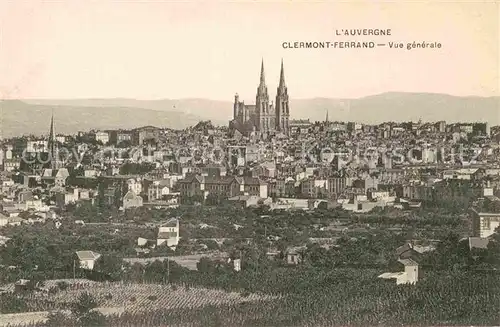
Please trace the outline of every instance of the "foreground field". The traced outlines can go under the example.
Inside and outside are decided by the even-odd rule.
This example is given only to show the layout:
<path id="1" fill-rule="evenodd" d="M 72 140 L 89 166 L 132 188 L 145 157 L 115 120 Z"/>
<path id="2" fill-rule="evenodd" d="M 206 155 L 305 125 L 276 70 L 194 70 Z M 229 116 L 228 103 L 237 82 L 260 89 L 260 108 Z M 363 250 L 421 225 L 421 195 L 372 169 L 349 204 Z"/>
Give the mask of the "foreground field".
<path id="1" fill-rule="evenodd" d="M 284 283 L 290 286 L 288 294 L 272 301 L 257 301 L 240 304 L 202 307 L 195 309 L 181 309 L 152 311 L 145 314 L 130 315 L 126 314 L 116 317 L 110 317 L 109 324 L 114 327 L 137 326 L 187 326 L 270 327 L 284 327 L 367 326 L 435 326 L 439 325 L 452 326 L 500 326 L 500 279 L 498 273 L 486 273 L 451 271 L 427 272 L 416 285 L 401 285 L 379 279 L 376 271 L 339 269 L 326 272 L 317 270 L 299 271 L 291 279 L 281 276 L 275 279 L 275 283 Z M 265 284 L 263 278 L 260 283 Z"/>
<path id="2" fill-rule="evenodd" d="M 468 326 L 475 325 L 500 326 L 500 279 L 497 271 L 479 271 L 437 270 L 423 271 L 417 285 L 398 285 L 393 281 L 383 280 L 377 277 L 382 271 L 375 269 L 326 269 L 310 267 L 298 267 L 294 269 L 274 269 L 267 272 L 243 271 L 237 274 L 226 274 L 222 271 L 199 274 L 198 284 L 221 289 L 225 285 L 243 285 L 243 293 L 233 293 L 196 287 L 137 284 L 133 285 L 93 283 L 82 287 L 53 294 L 26 296 L 22 299 L 31 304 L 29 310 L 36 311 L 68 308 L 70 303 L 79 301 L 78 296 L 87 291 L 97 300 L 96 304 L 107 320 L 98 326 L 120 327 L 153 326 L 183 326 L 274 327 L 372 326 L 418 326 L 455 325 Z M 47 313 L 38 320 L 26 317 L 22 322 L 11 317 L 11 324 L 35 327 L 49 327 L 42 322 Z M 77 326 L 76 319 L 72 322 L 64 323 L 65 327 Z M 277 296 L 264 296 L 260 293 L 281 294 Z"/>
<path id="3" fill-rule="evenodd" d="M 66 290 L 60 291 L 55 294 L 48 294 L 44 292 L 37 293 L 27 296 L 23 296 L 22 300 L 26 302 L 29 312 L 28 314 L 24 313 L 0 315 L 0 326 L 35 323 L 45 321 L 49 311 L 55 310 L 68 309 L 70 304 L 83 293 L 90 293 L 98 303 L 99 311 L 106 315 L 120 315 L 124 312 L 131 314 L 139 314 L 152 311 L 161 310 L 188 309 L 200 308 L 206 306 L 216 306 L 233 305 L 245 302 L 262 301 L 277 298 L 269 295 L 249 294 L 243 297 L 240 293 L 209 289 L 167 285 L 145 284 L 99 283 L 87 281 L 71 284 Z M 45 288 L 52 286 L 61 281 L 46 281 Z M 3 288 L 9 290 L 13 290 L 13 285 Z M 63 280 L 69 284 L 72 280 Z"/>

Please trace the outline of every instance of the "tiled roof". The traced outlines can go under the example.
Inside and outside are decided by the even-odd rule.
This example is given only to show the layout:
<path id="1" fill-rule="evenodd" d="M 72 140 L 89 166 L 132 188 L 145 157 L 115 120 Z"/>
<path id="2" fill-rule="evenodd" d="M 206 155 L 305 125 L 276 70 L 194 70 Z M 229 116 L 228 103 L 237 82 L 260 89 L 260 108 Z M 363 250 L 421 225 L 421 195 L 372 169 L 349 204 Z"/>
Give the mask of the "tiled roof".
<path id="1" fill-rule="evenodd" d="M 396 249 L 396 254 L 399 255 L 403 254 L 405 252 L 412 250 L 412 245 L 408 243 L 405 244 L 401 246 Z"/>

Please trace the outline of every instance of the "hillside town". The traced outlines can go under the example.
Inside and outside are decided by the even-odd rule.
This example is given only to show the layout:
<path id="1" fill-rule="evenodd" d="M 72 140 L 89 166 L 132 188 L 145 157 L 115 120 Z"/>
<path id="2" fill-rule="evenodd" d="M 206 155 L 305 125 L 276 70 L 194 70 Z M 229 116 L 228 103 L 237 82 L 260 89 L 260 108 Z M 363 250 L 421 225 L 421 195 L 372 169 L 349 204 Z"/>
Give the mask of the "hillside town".
<path id="1" fill-rule="evenodd" d="M 486 122 L 389 122 L 373 125 L 354 122 L 330 121 L 327 109 L 324 121 L 292 120 L 282 61 L 276 103 L 269 100 L 263 62 L 255 105 L 247 105 L 235 96 L 232 120 L 225 126 L 215 126 L 207 120 L 181 131 L 149 125 L 132 129 L 80 131 L 68 136 L 57 133 L 57 117 L 48 118 L 46 136 L 27 135 L 1 140 L 0 256 L 2 315 L 0 324 L 39 324 L 43 326 L 74 326 L 73 316 L 80 325 L 163 325 L 169 318 L 177 324 L 199 318 L 208 324 L 234 326 L 242 319 L 253 325 L 292 326 L 289 316 L 304 309 L 303 322 L 352 324 L 353 319 L 360 324 L 371 325 L 386 321 L 441 323 L 443 314 L 458 323 L 498 321 L 500 246 L 500 126 L 490 127 Z M 365 310 L 376 301 L 381 307 L 374 316 Z M 466 305 L 456 304 L 468 297 L 475 299 Z"/>
<path id="2" fill-rule="evenodd" d="M 372 126 L 355 123 L 328 122 L 328 112 L 324 122 L 290 121 L 290 132 L 263 139 L 242 135 L 230 137 L 226 127 L 214 127 L 208 120 L 186 130 L 171 130 L 148 126 L 131 130 L 93 131 L 69 135 L 55 135 L 54 120 L 50 123 L 50 134 L 45 137 L 26 136 L 2 141 L 1 165 L 2 169 L 2 226 L 41 222 L 47 219 L 65 220 L 55 214 L 55 210 L 84 203 L 111 207 L 123 211 L 133 208 L 172 208 L 184 204 L 219 204 L 224 202 L 243 207 L 267 207 L 271 210 L 311 210 L 319 207 L 338 208 L 357 213 L 367 213 L 377 208 L 391 207 L 403 210 L 421 207 L 423 203 L 458 200 L 470 194 L 481 214 L 471 218 L 473 228 L 470 237 L 489 237 L 498 225 L 498 216 L 488 214 L 480 204 L 485 202 L 497 203 L 500 190 L 500 127 L 490 129 L 486 123 L 388 123 Z"/>

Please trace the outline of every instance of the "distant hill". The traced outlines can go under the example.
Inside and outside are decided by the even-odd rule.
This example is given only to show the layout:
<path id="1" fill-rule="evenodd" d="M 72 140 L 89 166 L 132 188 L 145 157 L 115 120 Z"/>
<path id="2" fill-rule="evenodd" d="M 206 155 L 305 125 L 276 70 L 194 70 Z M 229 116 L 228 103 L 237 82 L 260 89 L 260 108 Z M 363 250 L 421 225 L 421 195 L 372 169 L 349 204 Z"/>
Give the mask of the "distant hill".
<path id="1" fill-rule="evenodd" d="M 0 132 L 3 138 L 28 134 L 48 134 L 51 113 L 54 112 L 56 133 L 74 134 L 78 131 L 87 131 L 93 129 L 135 128 L 148 125 L 173 128 L 183 128 L 194 125 L 200 121 L 200 117 L 178 111 L 163 111 L 138 108 L 122 107 L 117 106 L 108 108 L 70 105 L 36 105 L 17 100 L 2 100 L 0 104 L 1 119 Z"/>
<path id="2" fill-rule="evenodd" d="M 42 100 L 21 100 L 29 104 L 48 105 L 61 105 L 73 107 L 95 107 L 111 109 L 122 108 L 137 108 L 191 115 L 193 117 L 198 117 L 202 120 L 211 120 L 215 124 L 227 124 L 232 117 L 232 103 L 228 101 L 221 101 L 202 99 L 181 99 L 141 100 L 121 98 L 111 98 L 109 99 L 70 99 L 60 100 L 56 99 Z"/>
<path id="3" fill-rule="evenodd" d="M 290 101 L 291 113 L 299 118 L 310 118 L 314 120 L 324 120 L 327 108 L 329 112 L 329 120 L 350 121 L 356 121 L 366 123 L 380 123 L 386 121 L 424 121 L 443 121 L 452 122 L 486 121 L 493 125 L 500 125 L 500 97 L 459 97 L 442 94 L 420 93 L 400 93 L 394 92 L 354 99 L 338 99 L 320 98 Z"/>
<path id="4" fill-rule="evenodd" d="M 184 99 L 140 100 L 122 98 L 102 99 L 35 100 L 5 100 L 0 102 L 3 117 L 2 136 L 6 137 L 23 134 L 47 134 L 52 108 L 55 116 L 57 133 L 73 133 L 79 130 L 123 128 L 131 128 L 146 125 L 174 128 L 183 128 L 194 125 L 201 120 L 211 120 L 214 125 L 226 125 L 232 117 L 232 102 L 201 99 Z M 355 99 L 334 99 L 330 98 L 290 99 L 291 119 L 301 119 L 308 118 L 312 121 L 324 121 L 327 109 L 330 121 L 356 121 L 366 123 L 378 123 L 386 121 L 416 121 L 420 119 L 424 121 L 436 121 L 443 120 L 450 122 L 486 121 L 493 125 L 500 125 L 500 97 L 459 97 L 441 94 L 419 93 L 402 93 L 392 92 Z"/>

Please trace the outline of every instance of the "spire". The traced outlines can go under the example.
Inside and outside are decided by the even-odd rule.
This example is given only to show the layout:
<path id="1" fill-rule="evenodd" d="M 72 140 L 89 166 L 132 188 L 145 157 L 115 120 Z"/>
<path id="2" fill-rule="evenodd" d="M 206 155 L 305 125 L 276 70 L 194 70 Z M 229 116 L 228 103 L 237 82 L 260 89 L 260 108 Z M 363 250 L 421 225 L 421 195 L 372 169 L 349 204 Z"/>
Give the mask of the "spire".
<path id="1" fill-rule="evenodd" d="M 283 59 L 281 59 L 281 69 L 280 78 L 279 87 L 284 87 L 285 85 L 285 79 L 284 70 Z"/>
<path id="2" fill-rule="evenodd" d="M 260 81 L 259 85 L 257 89 L 257 97 L 259 97 L 261 96 L 267 99 L 268 95 L 267 91 L 267 87 L 265 81 L 264 62 L 262 57 L 261 67 L 260 80 Z M 259 102 L 261 101 L 256 101 Z"/>
<path id="3" fill-rule="evenodd" d="M 265 85 L 265 81 L 264 64 L 263 59 L 262 57 L 261 68 L 260 79 L 260 83 L 261 85 Z"/>
<path id="4" fill-rule="evenodd" d="M 54 132 L 54 122 L 53 109 L 52 111 L 50 127 L 49 138 L 48 143 L 49 141 L 49 147 L 52 152 L 53 149 L 55 137 Z"/>
<path id="5" fill-rule="evenodd" d="M 51 167 L 53 170 L 55 167 L 55 159 L 54 159 L 56 155 L 55 152 L 56 151 L 55 147 L 55 143 L 54 124 L 54 118 L 53 111 L 52 109 L 50 128 L 48 144 L 48 148 Z"/>
<path id="6" fill-rule="evenodd" d="M 325 122 L 328 123 L 329 121 L 328 112 L 329 114 L 328 109 L 326 109 L 326 117 Z"/>

